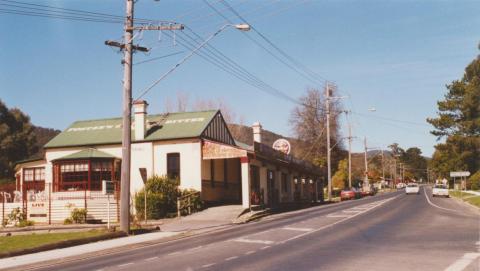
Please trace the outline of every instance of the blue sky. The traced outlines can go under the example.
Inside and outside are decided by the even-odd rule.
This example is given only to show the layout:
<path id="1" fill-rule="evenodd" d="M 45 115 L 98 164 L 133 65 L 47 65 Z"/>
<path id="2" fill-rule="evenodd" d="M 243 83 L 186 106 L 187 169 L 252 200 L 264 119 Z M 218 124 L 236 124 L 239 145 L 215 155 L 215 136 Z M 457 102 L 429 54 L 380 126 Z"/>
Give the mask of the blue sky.
<path id="1" fill-rule="evenodd" d="M 437 138 L 431 136 L 425 119 L 436 115 L 436 103 L 446 92 L 445 84 L 462 77 L 465 66 L 477 56 L 480 38 L 480 1 L 324 1 L 230 0 L 230 4 L 258 30 L 291 56 L 324 78 L 336 82 L 341 94 L 350 96 L 343 102 L 345 108 L 358 113 L 351 115 L 354 136 L 359 137 L 354 142 L 354 151 L 362 151 L 362 139 L 366 136 L 370 146 L 385 147 L 394 142 L 405 148 L 419 146 L 426 155 L 431 155 Z M 123 25 L 40 18 L 0 13 L 0 98 L 10 107 L 18 107 L 31 116 L 33 124 L 62 130 L 75 120 L 121 116 L 121 103 L 122 55 L 103 44 L 106 39 L 121 39 Z M 144 98 L 150 103 L 149 113 L 164 112 L 166 100 L 175 100 L 178 92 L 187 95 L 193 104 L 196 100 L 223 100 L 247 125 L 259 120 L 266 129 L 286 135 L 293 134 L 288 119 L 295 104 L 260 91 L 198 57 L 194 56 L 149 92 Z M 295 98 L 300 97 L 308 87 L 324 87 L 303 78 L 237 31 L 228 28 L 209 43 L 263 81 Z M 225 20 L 215 14 L 203 1 L 141 0 L 136 3 L 136 18 L 171 20 L 183 23 L 205 38 L 225 24 Z M 148 32 L 135 41 L 152 48 L 150 55 L 135 53 L 135 62 L 178 52 L 181 54 L 134 66 L 134 97 L 144 88 L 179 61 L 188 51 L 163 33 Z M 123 1 L 95 1 L 91 0 L 39 1 L 33 3 L 119 15 L 125 14 Z M 234 22 L 241 22 L 217 0 L 208 1 Z M 254 32 L 246 34 L 262 42 Z M 375 106 L 376 112 L 367 111 Z"/>

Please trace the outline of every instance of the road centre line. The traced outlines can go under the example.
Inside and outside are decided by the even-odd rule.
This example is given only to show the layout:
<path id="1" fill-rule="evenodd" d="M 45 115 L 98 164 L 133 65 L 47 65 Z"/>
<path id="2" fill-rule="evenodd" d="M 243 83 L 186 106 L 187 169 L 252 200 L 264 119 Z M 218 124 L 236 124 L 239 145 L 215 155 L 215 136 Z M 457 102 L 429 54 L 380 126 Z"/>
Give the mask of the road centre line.
<path id="1" fill-rule="evenodd" d="M 225 261 L 228 261 L 233 260 L 238 258 L 238 256 L 231 256 L 233 257 L 226 258 Z"/>
<path id="2" fill-rule="evenodd" d="M 245 255 L 249 255 L 254 253 L 257 251 L 251 250 L 253 251 L 249 251 L 245 253 Z"/>
<path id="3" fill-rule="evenodd" d="M 442 207 L 435 204 L 431 202 L 427 194 L 426 195 L 426 190 L 425 188 L 423 189 L 425 197 L 426 198 L 428 203 L 432 206 L 437 208 L 449 211 L 458 212 L 455 210 L 451 209 Z"/>
<path id="4" fill-rule="evenodd" d="M 325 217 L 338 218 L 344 218 L 352 216 L 348 214 L 338 214 L 332 213 L 334 214 L 330 214 Z"/>
<path id="5" fill-rule="evenodd" d="M 447 271 L 462 271 L 476 259 L 479 257 L 480 257 L 480 253 L 467 253 L 463 255 L 463 256 L 448 267 L 444 270 Z"/>
<path id="6" fill-rule="evenodd" d="M 207 268 L 212 266 L 216 264 L 217 263 L 209 263 L 211 264 L 206 264 L 202 265 L 202 268 Z"/>
<path id="7" fill-rule="evenodd" d="M 257 240 L 249 239 L 240 238 L 236 239 L 233 239 L 232 241 L 248 243 L 252 243 L 265 244 L 271 244 L 275 243 L 273 241 L 265 240 Z"/>
<path id="8" fill-rule="evenodd" d="M 298 231 L 302 231 L 306 232 L 314 230 L 310 228 L 305 228 L 289 227 L 283 227 L 285 228 L 281 228 L 285 230 Z"/>
<path id="9" fill-rule="evenodd" d="M 146 261 L 150 261 L 158 259 L 160 257 L 154 256 L 156 257 L 151 257 L 144 260 Z"/>
<path id="10" fill-rule="evenodd" d="M 265 246 L 259 249 L 264 250 L 269 248 L 272 246 Z"/>
<path id="11" fill-rule="evenodd" d="M 129 263 L 122 264 L 120 265 L 116 265 L 119 267 L 124 267 L 135 264 L 133 262 L 129 262 Z"/>

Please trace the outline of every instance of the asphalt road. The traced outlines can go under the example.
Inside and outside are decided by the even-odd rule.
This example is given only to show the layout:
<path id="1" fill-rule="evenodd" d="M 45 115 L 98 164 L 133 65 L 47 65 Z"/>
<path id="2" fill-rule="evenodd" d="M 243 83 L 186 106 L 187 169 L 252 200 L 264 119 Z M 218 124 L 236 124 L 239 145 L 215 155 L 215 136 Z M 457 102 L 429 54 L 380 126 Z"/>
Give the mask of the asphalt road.
<path id="1" fill-rule="evenodd" d="M 444 198 L 432 198 L 430 188 L 422 187 L 419 195 L 405 195 L 403 191 L 320 207 L 268 217 L 258 222 L 235 226 L 222 231 L 160 244 L 155 244 L 141 248 L 129 249 L 111 254 L 58 264 L 40 270 L 298 270 L 480 270 L 480 244 L 479 240 L 480 222 L 479 213 L 452 199 Z"/>

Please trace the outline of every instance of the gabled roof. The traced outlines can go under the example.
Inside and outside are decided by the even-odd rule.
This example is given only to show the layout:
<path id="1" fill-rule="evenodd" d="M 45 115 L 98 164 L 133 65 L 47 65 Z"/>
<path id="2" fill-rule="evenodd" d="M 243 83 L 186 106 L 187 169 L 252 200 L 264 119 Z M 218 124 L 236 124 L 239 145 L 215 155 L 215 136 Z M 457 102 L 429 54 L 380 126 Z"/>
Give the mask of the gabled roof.
<path id="1" fill-rule="evenodd" d="M 90 148 L 65 156 L 54 160 L 67 160 L 82 159 L 101 158 L 110 158 L 108 159 L 117 158 L 114 156 L 109 154 L 92 148 Z"/>
<path id="2" fill-rule="evenodd" d="M 208 111 L 171 113 L 156 115 L 147 115 L 147 132 L 145 137 L 142 141 L 157 141 L 175 139 L 198 138 L 204 136 L 210 125 L 214 125 L 217 121 L 212 121 L 219 118 L 223 121 L 219 110 L 212 110 Z M 122 118 L 111 118 L 109 119 L 104 119 L 80 121 L 75 122 L 45 145 L 45 148 L 69 147 L 74 146 L 90 146 L 112 144 L 120 144 L 122 132 Z M 228 136 L 221 138 L 211 138 L 211 139 L 223 142 L 225 139 L 227 144 L 232 144 L 233 140 L 226 127 Z M 132 118 L 132 142 L 139 142 L 134 139 L 134 121 Z"/>

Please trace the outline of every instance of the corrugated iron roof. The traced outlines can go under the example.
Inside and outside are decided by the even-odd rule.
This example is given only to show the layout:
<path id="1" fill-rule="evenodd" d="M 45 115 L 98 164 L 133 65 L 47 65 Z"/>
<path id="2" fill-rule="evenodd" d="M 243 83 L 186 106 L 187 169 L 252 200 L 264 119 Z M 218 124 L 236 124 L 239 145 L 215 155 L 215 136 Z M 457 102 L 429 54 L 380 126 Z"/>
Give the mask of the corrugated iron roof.
<path id="1" fill-rule="evenodd" d="M 211 110 L 209 111 L 170 113 L 157 115 L 147 115 L 147 132 L 144 141 L 155 141 L 173 139 L 192 138 L 199 137 L 219 110 Z M 111 118 L 109 119 L 104 119 L 80 121 L 75 122 L 45 145 L 45 148 L 50 148 L 76 146 L 89 146 L 107 144 L 120 144 L 122 133 L 122 118 Z M 134 121 L 132 118 L 132 141 L 137 142 L 134 138 Z"/>
<path id="2" fill-rule="evenodd" d="M 100 158 L 118 158 L 114 156 L 104 152 L 92 148 L 88 148 L 72 154 L 56 159 L 54 160 L 68 160 L 81 159 Z"/>

